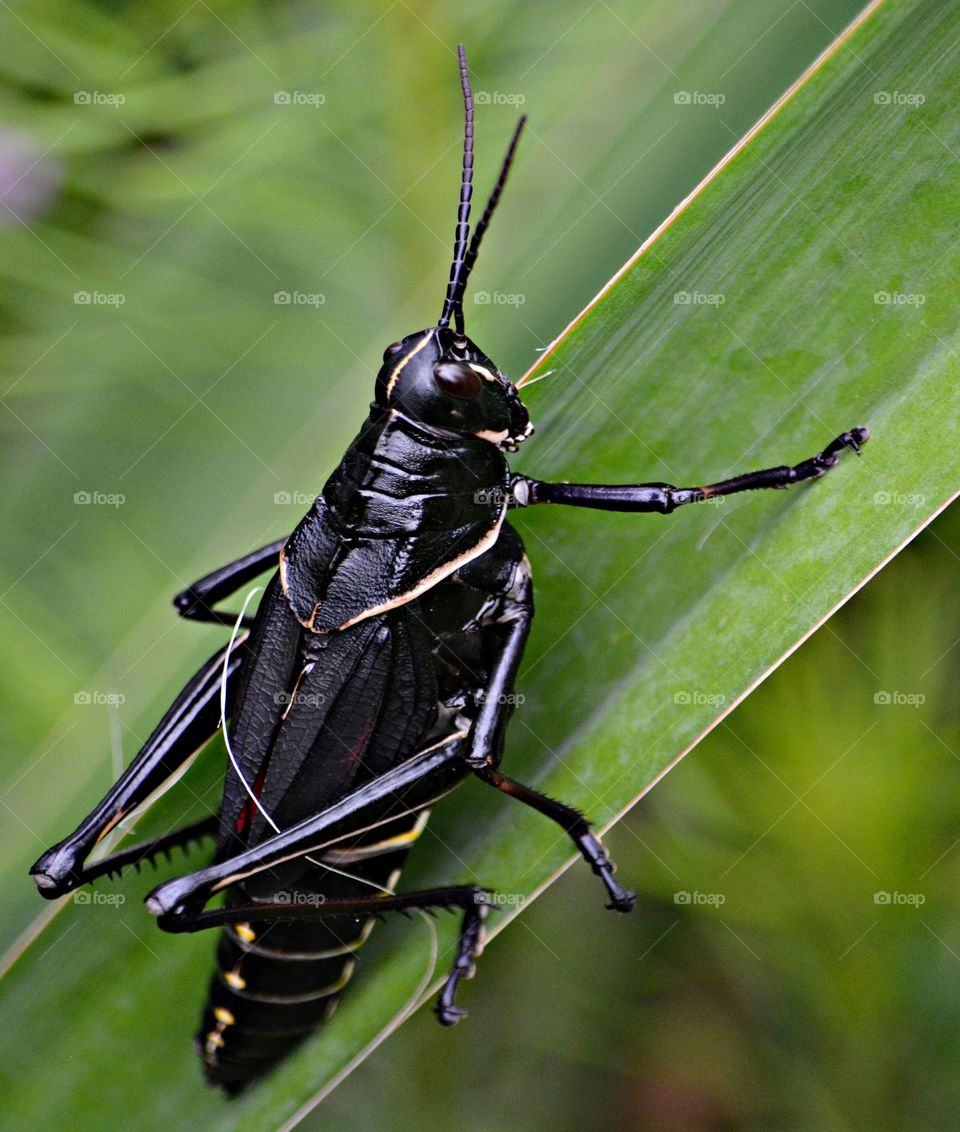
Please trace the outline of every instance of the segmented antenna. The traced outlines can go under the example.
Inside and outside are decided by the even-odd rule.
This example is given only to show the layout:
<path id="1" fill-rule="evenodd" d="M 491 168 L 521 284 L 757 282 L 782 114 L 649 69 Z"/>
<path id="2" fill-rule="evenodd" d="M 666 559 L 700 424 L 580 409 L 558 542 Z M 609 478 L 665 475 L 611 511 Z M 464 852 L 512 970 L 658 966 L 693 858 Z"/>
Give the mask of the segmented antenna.
<path id="1" fill-rule="evenodd" d="M 458 333 L 463 333 L 463 325 L 462 302 L 468 280 L 476 260 L 482 239 L 498 203 L 510 170 L 521 134 L 528 117 L 522 114 L 516 126 L 503 161 L 498 178 L 481 217 L 474 230 L 464 261 L 459 281 L 459 290 L 454 297 L 454 308 L 459 316 L 457 326 Z"/>
<path id="2" fill-rule="evenodd" d="M 464 149 L 462 168 L 462 180 L 453 256 L 450 275 L 442 313 L 438 325 L 443 328 L 449 325 L 451 314 L 456 314 L 458 332 L 462 333 L 462 288 L 460 281 L 466 251 L 469 228 L 468 224 L 472 191 L 474 123 L 474 108 L 464 46 L 459 44 L 458 50 L 465 114 Z"/>

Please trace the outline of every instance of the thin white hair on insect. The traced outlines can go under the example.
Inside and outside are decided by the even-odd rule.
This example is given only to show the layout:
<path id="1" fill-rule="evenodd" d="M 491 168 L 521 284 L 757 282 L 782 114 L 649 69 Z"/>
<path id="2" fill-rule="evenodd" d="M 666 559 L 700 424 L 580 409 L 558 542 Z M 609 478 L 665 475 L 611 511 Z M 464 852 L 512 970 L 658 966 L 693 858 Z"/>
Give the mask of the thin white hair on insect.
<path id="1" fill-rule="evenodd" d="M 221 710 L 220 725 L 229 761 L 242 786 L 255 806 L 261 813 L 266 821 L 276 833 L 281 832 L 279 827 L 261 804 L 252 787 L 248 782 L 235 756 L 229 734 L 227 723 L 227 684 L 230 657 L 249 605 L 256 595 L 262 592 L 263 587 L 255 587 L 247 594 L 233 629 L 224 657 L 220 685 L 220 704 Z"/>
<path id="2" fill-rule="evenodd" d="M 517 388 L 522 388 L 526 389 L 535 384 L 558 372 L 556 369 L 551 369 L 529 380 L 518 383 Z"/>
<path id="3" fill-rule="evenodd" d="M 227 724 L 227 685 L 230 656 L 234 648 L 250 602 L 262 591 L 263 587 L 254 587 L 247 595 L 236 621 L 225 653 L 220 684 L 220 702 L 221 710 L 220 727 L 230 763 L 243 788 L 255 806 L 269 825 L 277 834 L 282 830 L 263 805 L 245 776 L 234 753 Z M 393 895 L 389 889 L 375 882 L 337 868 L 313 857 L 305 855 L 304 859 L 313 865 L 358 883 L 375 889 L 387 895 Z"/>

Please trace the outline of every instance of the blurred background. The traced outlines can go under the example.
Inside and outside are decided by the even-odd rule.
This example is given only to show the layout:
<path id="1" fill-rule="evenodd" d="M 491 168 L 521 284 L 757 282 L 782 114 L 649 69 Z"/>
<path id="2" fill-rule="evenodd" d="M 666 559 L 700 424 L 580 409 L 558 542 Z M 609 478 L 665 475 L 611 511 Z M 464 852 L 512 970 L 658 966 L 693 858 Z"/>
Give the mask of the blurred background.
<path id="1" fill-rule="evenodd" d="M 204 571 L 291 529 L 358 428 L 384 345 L 438 315 L 448 268 L 461 136 L 454 48 L 466 42 L 477 99 L 477 194 L 483 199 L 520 109 L 532 117 L 509 192 L 474 278 L 467 327 L 508 373 L 518 377 L 659 222 L 860 9 L 846 0 L 716 2 L 375 4 L 19 4 L 0 11 L 0 350 L 5 522 L 1 550 L 4 947 L 17 938 L 38 912 L 28 864 L 101 795 L 218 632 L 176 623 L 168 598 Z M 414 1017 L 331 1096 L 304 1128 L 465 1128 L 842 1129 L 955 1127 L 960 1023 L 955 883 L 960 859 L 960 750 L 954 713 L 960 631 L 960 524 L 947 512 L 781 668 L 606 838 L 622 874 L 640 889 L 639 911 L 627 921 L 605 914 L 586 869 L 572 869 L 487 949 L 481 978 L 468 988 L 471 1025 L 442 1033 L 426 1011 Z M 529 392 L 533 412 L 551 396 L 548 382 Z"/>

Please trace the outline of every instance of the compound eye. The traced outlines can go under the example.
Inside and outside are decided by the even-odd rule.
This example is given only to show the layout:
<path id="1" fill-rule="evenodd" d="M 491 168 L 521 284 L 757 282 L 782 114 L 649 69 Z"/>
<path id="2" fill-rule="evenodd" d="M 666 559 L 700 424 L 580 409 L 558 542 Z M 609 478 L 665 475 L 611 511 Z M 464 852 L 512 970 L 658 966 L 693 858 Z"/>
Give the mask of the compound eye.
<path id="1" fill-rule="evenodd" d="M 383 359 L 384 363 L 389 362 L 397 356 L 401 350 L 403 345 L 402 341 L 396 341 L 387 347 L 384 352 Z"/>
<path id="2" fill-rule="evenodd" d="M 482 389 L 482 381 L 479 375 L 466 363 L 448 361 L 436 364 L 433 371 L 436 383 L 441 391 L 457 399 L 466 400 L 476 397 Z"/>

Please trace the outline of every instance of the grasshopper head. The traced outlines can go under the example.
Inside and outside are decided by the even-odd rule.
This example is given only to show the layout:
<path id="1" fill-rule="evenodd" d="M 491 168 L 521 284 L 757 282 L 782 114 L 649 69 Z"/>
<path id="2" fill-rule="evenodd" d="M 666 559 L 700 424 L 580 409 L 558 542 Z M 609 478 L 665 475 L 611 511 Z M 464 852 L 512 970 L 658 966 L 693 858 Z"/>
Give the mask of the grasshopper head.
<path id="1" fill-rule="evenodd" d="M 525 120 L 522 116 L 514 132 L 494 188 L 482 216 L 470 239 L 469 219 L 473 168 L 473 103 L 463 46 L 458 50 L 465 115 L 464 147 L 460 200 L 449 281 L 438 325 L 405 337 L 387 348 L 377 380 L 377 404 L 395 409 L 427 425 L 476 436 L 511 451 L 534 430 L 514 384 L 499 369 L 464 333 L 463 296 L 478 250 L 504 186 Z"/>
<path id="2" fill-rule="evenodd" d="M 528 414 L 515 386 L 469 338 L 446 327 L 437 326 L 410 335 L 388 347 L 377 380 L 377 402 L 384 407 L 395 409 L 426 425 L 477 436 L 511 452 L 533 431 Z"/>

